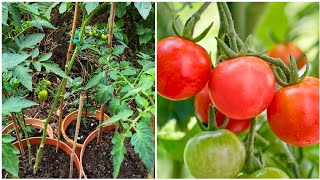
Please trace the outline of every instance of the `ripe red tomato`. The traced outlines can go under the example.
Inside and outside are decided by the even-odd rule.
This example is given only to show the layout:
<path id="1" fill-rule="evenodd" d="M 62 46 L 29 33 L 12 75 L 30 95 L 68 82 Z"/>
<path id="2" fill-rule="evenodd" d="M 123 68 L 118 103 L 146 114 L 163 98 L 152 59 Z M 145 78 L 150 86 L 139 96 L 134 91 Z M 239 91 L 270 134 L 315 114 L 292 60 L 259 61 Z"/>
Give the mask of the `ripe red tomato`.
<path id="1" fill-rule="evenodd" d="M 196 113 L 196 114 L 201 121 L 205 123 L 208 123 L 208 109 L 210 104 L 212 104 L 212 103 L 209 96 L 209 90 L 207 84 L 195 97 L 194 101 L 194 105 Z M 249 119 L 239 120 L 230 118 L 228 124 L 225 128 L 235 133 L 240 133 L 246 130 L 250 125 L 251 119 Z M 217 110 L 216 117 L 217 125 L 220 126 L 225 122 L 226 116 L 220 112 L 218 111 Z"/>
<path id="2" fill-rule="evenodd" d="M 170 37 L 160 41 L 157 45 L 157 90 L 160 95 L 168 99 L 173 100 L 182 100 L 187 99 L 197 94 L 206 84 L 210 77 L 212 66 L 210 58 L 206 50 L 199 45 L 191 41 L 176 37 Z"/>
<path id="3" fill-rule="evenodd" d="M 296 146 L 308 146 L 316 144 L 319 142 L 319 79 L 311 77 L 306 77 L 303 81 L 297 84 L 279 89 L 276 93 L 270 105 L 267 110 L 267 117 L 271 128 L 276 135 L 282 140 L 289 144 Z"/>
<path id="4" fill-rule="evenodd" d="M 248 56 L 246 57 L 241 57 L 225 61 L 217 65 L 212 72 L 210 81 L 209 82 L 209 92 L 210 98 L 213 103 L 220 112 L 231 118 L 238 119 L 248 119 L 256 116 L 268 107 L 275 93 L 275 86 L 276 84 L 274 75 L 268 64 L 259 58 Z"/>
<path id="5" fill-rule="evenodd" d="M 274 47 L 270 50 L 268 51 L 268 55 L 275 58 L 279 58 L 283 60 L 283 61 L 288 67 L 290 64 L 290 53 L 295 58 L 297 65 L 298 69 L 301 69 L 306 63 L 306 59 L 303 52 L 299 47 L 292 43 L 287 43 L 283 44 L 279 44 Z"/>

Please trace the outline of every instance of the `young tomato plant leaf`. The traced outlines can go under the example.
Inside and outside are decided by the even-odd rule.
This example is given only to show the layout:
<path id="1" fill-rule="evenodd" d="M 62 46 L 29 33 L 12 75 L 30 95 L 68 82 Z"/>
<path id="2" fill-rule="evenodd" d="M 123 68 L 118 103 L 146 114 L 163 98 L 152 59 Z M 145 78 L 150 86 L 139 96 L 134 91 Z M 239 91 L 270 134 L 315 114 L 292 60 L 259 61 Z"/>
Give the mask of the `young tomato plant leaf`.
<path id="1" fill-rule="evenodd" d="M 10 135 L 6 134 L 2 134 L 2 142 L 5 143 L 9 143 L 13 142 L 16 138 L 15 138 Z"/>
<path id="2" fill-rule="evenodd" d="M 104 77 L 104 72 L 100 72 L 96 74 L 90 79 L 85 87 L 85 90 L 89 89 L 95 86 L 100 82 L 101 82 L 101 81 Z"/>
<path id="3" fill-rule="evenodd" d="M 125 138 L 122 138 L 120 134 L 117 131 L 112 138 L 113 148 L 111 152 L 113 160 L 114 171 L 113 174 L 113 178 L 116 178 L 118 176 L 122 162 L 123 162 L 124 156 L 126 154 L 126 150 L 124 146 L 124 142 Z"/>
<path id="4" fill-rule="evenodd" d="M 18 168 L 19 162 L 19 158 L 18 160 L 17 154 L 19 154 L 20 153 L 18 149 L 10 143 L 4 142 L 2 139 L 2 168 L 6 170 L 7 172 L 11 174 L 15 177 L 18 177 L 18 173 L 19 167 Z"/>
<path id="5" fill-rule="evenodd" d="M 138 153 L 143 162 L 147 168 L 148 172 L 151 173 L 153 169 L 155 161 L 154 157 L 155 155 L 155 150 L 154 143 L 152 142 L 154 139 L 155 138 L 149 125 L 144 122 L 139 122 L 136 128 L 136 133 L 134 133 L 131 139 L 131 143 L 134 147 L 135 152 Z"/>
<path id="6" fill-rule="evenodd" d="M 8 26 L 7 22 L 8 18 L 8 14 L 9 10 L 8 12 L 8 7 L 6 3 L 2 3 L 2 24 L 6 26 Z"/>
<path id="7" fill-rule="evenodd" d="M 97 127 L 98 128 L 102 127 L 103 126 L 108 124 L 112 124 L 118 122 L 119 120 L 126 121 L 127 121 L 127 120 L 133 113 L 134 112 L 130 109 L 126 109 L 119 112 L 119 113 L 113 116 L 109 119 L 108 120 L 103 122 L 102 124 Z"/>
<path id="8" fill-rule="evenodd" d="M 41 55 L 38 60 L 38 61 L 43 62 L 41 61 L 45 61 L 51 58 L 52 54 L 51 51 L 50 53 L 46 53 Z"/>
<path id="9" fill-rule="evenodd" d="M 85 8 L 87 12 L 88 15 L 95 9 L 99 6 L 99 2 L 89 2 L 85 3 Z"/>
<path id="10" fill-rule="evenodd" d="M 32 71 L 27 67 L 23 65 L 19 65 L 15 67 L 13 71 L 15 77 L 17 77 L 17 78 L 21 83 L 23 85 L 30 91 L 32 91 L 32 75 L 28 73 Z"/>
<path id="11" fill-rule="evenodd" d="M 128 109 L 128 108 L 125 102 L 123 102 L 121 103 L 120 99 L 116 98 L 111 98 L 113 99 L 109 102 L 110 114 L 112 118 L 114 116 L 121 111 L 126 110 L 124 109 Z"/>
<path id="12" fill-rule="evenodd" d="M 19 51 L 23 50 L 25 48 L 29 48 L 33 47 L 43 40 L 43 39 L 45 35 L 45 34 L 40 33 L 36 33 L 34 34 L 28 35 L 21 41 L 20 42 L 19 49 L 20 47 Z"/>
<path id="13" fill-rule="evenodd" d="M 52 72 L 57 75 L 61 77 L 66 78 L 69 80 L 72 79 L 66 75 L 64 71 L 60 69 L 60 67 L 56 64 L 52 62 L 48 61 L 49 62 L 43 62 L 42 64 L 46 69 L 47 71 Z"/>
<path id="14" fill-rule="evenodd" d="M 25 60 L 31 55 L 27 54 L 23 54 L 7 53 L 3 53 L 2 56 L 2 71 L 6 70 L 7 69 L 11 69 Z"/>
<path id="15" fill-rule="evenodd" d="M 32 59 L 33 59 L 39 56 L 39 48 L 34 48 L 31 53 L 31 55 Z"/>
<path id="16" fill-rule="evenodd" d="M 136 97 L 135 95 L 135 100 L 139 107 L 140 105 L 141 109 L 143 106 L 143 108 L 147 108 L 149 103 L 148 102 L 146 99 L 138 95 Z"/>
<path id="17" fill-rule="evenodd" d="M 42 67 L 40 62 L 32 62 L 33 67 L 39 72 L 41 71 L 41 67 Z"/>
<path id="18" fill-rule="evenodd" d="M 152 7 L 152 3 L 150 2 L 135 2 L 134 5 L 138 10 L 141 16 L 146 20 L 149 14 Z"/>
<path id="19" fill-rule="evenodd" d="M 10 98 L 5 100 L 2 105 L 2 114 L 5 115 L 6 115 L 12 112 L 19 112 L 24 108 L 26 108 L 37 105 L 39 104 L 32 101 L 23 98 L 17 97 L 10 97 Z"/>
<path id="20" fill-rule="evenodd" d="M 108 85 L 103 84 L 99 84 L 97 87 L 96 92 L 97 99 L 99 104 L 103 104 L 104 103 L 112 98 L 114 89 L 112 85 L 106 86 Z"/>
<path id="21" fill-rule="evenodd" d="M 117 5 L 115 13 L 118 18 L 120 18 L 126 14 L 126 10 L 127 4 L 126 2 L 121 2 L 117 3 Z"/>
<path id="22" fill-rule="evenodd" d="M 109 75 L 111 79 L 116 80 L 119 78 L 119 77 L 116 71 L 111 71 L 107 74 Z"/>

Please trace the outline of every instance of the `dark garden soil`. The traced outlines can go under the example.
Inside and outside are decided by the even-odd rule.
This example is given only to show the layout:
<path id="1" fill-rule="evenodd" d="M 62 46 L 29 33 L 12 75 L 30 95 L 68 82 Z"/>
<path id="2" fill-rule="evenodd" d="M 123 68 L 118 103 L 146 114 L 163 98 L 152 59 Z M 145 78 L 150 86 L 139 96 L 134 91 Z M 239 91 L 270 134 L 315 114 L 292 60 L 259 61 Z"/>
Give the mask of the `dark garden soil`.
<path id="1" fill-rule="evenodd" d="M 81 143 L 80 144 L 84 143 L 85 139 L 95 130 L 99 123 L 99 121 L 93 118 L 89 117 L 88 116 L 85 124 L 83 120 L 80 123 L 79 135 L 78 136 L 77 143 Z M 75 133 L 76 127 L 76 121 L 74 121 L 70 123 L 66 130 L 66 135 L 73 141 Z"/>
<path id="2" fill-rule="evenodd" d="M 28 132 L 28 136 L 29 138 L 32 137 L 41 137 L 42 135 L 42 131 L 43 133 L 42 129 L 34 129 L 30 132 Z M 16 133 L 13 128 L 12 131 L 11 130 L 10 135 L 16 138 L 17 138 Z M 25 139 L 25 135 L 24 135 L 23 131 L 20 130 L 20 133 L 22 133 L 21 139 Z M 47 136 L 48 138 L 48 135 Z"/>
<path id="3" fill-rule="evenodd" d="M 28 161 L 28 152 L 27 147 L 25 151 L 26 155 L 25 157 L 19 156 L 19 177 L 22 178 L 68 178 L 69 176 L 70 162 L 70 156 L 64 152 L 65 151 L 60 150 L 56 154 L 55 146 L 51 145 L 45 145 L 38 168 L 36 175 L 33 174 L 33 168 L 35 157 L 37 150 L 39 147 L 39 145 L 32 145 L 31 147 L 32 159 L 32 163 L 33 165 L 31 167 Z M 74 163 L 73 172 L 73 178 L 78 178 L 78 172 L 76 167 Z M 2 178 L 5 178 L 7 175 L 7 171 L 6 173 L 4 169 L 2 173 Z"/>
<path id="4" fill-rule="evenodd" d="M 96 142 L 96 138 L 89 143 L 84 154 L 83 161 L 83 166 L 85 174 L 89 178 L 112 178 L 113 168 L 112 157 L 111 152 L 113 146 L 111 142 L 114 132 L 115 131 L 105 131 L 102 136 L 102 140 L 101 144 L 97 145 Z M 125 145 L 127 152 L 121 166 L 118 178 L 147 178 L 147 172 L 146 168 L 140 158 L 135 152 L 133 147 L 130 143 L 130 139 L 126 138 Z"/>

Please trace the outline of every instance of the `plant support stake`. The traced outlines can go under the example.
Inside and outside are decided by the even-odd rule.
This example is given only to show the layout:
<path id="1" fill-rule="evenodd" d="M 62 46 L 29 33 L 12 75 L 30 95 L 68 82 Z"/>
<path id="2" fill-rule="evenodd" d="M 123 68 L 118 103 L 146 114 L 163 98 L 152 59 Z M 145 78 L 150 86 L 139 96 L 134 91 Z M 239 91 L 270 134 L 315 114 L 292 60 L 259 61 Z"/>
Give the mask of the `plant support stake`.
<path id="1" fill-rule="evenodd" d="M 80 95 L 78 114 L 77 118 L 76 129 L 75 133 L 73 146 L 70 160 L 70 165 L 69 178 L 72 178 L 73 170 L 73 165 L 75 150 L 76 150 L 77 140 L 79 133 L 80 124 L 82 115 L 82 111 L 84 99 L 84 96 L 82 95 Z"/>
<path id="2" fill-rule="evenodd" d="M 113 30 L 115 15 L 116 4 L 117 3 L 113 2 L 111 3 L 111 7 L 109 19 L 109 23 L 108 38 L 107 45 L 111 54 L 112 51 L 112 46 Z M 99 125 L 101 125 L 104 120 L 104 113 L 106 105 L 106 103 L 103 103 L 101 106 L 100 111 L 101 113 L 99 119 Z M 97 143 L 100 144 L 102 136 L 102 127 L 100 127 L 98 133 L 97 139 Z M 104 76 L 106 79 L 107 75 L 107 72 L 105 72 Z"/>
<path id="3" fill-rule="evenodd" d="M 57 140 L 56 152 L 58 152 L 60 140 L 61 135 L 62 117 L 63 113 L 64 99 L 65 90 L 66 82 L 64 82 L 62 90 L 62 93 L 60 98 L 59 115 L 58 127 Z M 72 29 L 71 38 L 74 38 L 75 34 L 76 27 L 77 23 L 78 15 L 78 2 L 76 2 L 74 15 Z M 69 64 L 69 62 L 71 58 L 71 53 L 73 45 L 73 41 L 70 41 L 69 44 L 67 55 L 66 64 Z"/>

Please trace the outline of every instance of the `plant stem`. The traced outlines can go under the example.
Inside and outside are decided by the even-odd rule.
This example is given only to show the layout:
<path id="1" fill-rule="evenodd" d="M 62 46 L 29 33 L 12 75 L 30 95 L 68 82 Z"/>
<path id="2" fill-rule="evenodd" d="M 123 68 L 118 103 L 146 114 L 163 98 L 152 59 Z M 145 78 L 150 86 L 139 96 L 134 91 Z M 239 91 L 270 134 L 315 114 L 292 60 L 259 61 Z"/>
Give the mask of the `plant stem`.
<path id="1" fill-rule="evenodd" d="M 82 95 L 80 95 L 78 114 L 77 118 L 76 127 L 75 133 L 73 146 L 71 155 L 70 159 L 70 163 L 69 178 L 72 178 L 73 172 L 73 165 L 75 150 L 76 150 L 77 140 L 79 133 L 80 124 L 82 115 L 82 111 L 84 100 L 84 96 Z"/>
<path id="2" fill-rule="evenodd" d="M 113 31 L 115 15 L 116 4 L 115 2 L 111 2 L 111 7 L 109 19 L 109 25 L 108 36 L 107 47 L 108 47 L 110 52 L 108 53 L 112 53 L 112 47 Z M 103 103 L 100 108 L 101 114 L 99 120 L 99 125 L 101 125 L 103 123 L 104 119 L 104 113 L 106 105 L 106 103 Z M 102 139 L 102 127 L 100 127 L 98 132 L 97 139 L 97 144 L 100 144 Z M 107 76 L 107 70 L 104 75 L 105 79 Z M 109 64 L 108 65 L 110 68 Z M 126 78 L 125 80 L 127 81 Z"/>
<path id="3" fill-rule="evenodd" d="M 19 130 L 19 127 L 15 116 L 14 113 L 11 113 L 11 117 L 14 125 L 14 127 L 16 134 L 20 149 L 22 156 L 26 156 L 25 155 L 24 149 L 21 141 Z"/>
<path id="4" fill-rule="evenodd" d="M 205 2 L 199 9 L 198 11 L 194 13 L 186 23 L 186 24 L 183 31 L 182 37 L 187 39 L 192 38 L 194 31 L 196 23 L 200 20 L 200 17 L 201 15 L 208 6 L 209 6 L 210 2 Z"/>
<path id="5" fill-rule="evenodd" d="M 64 83 L 66 83 L 66 78 L 63 78 L 60 84 L 57 92 L 52 106 L 47 118 L 46 119 L 44 123 L 44 126 L 42 140 L 38 150 L 37 151 L 36 159 L 33 173 L 36 174 L 38 166 L 42 152 L 43 149 L 45 144 L 47 133 L 47 127 L 53 113 L 53 112 L 57 105 L 59 99 L 61 95 L 62 88 Z M 97 7 L 94 11 L 92 11 L 88 18 L 86 18 L 84 22 L 82 22 L 79 39 L 80 42 L 82 39 L 83 34 L 85 30 L 85 27 L 90 21 L 94 15 L 95 14 L 101 9 L 109 3 L 105 2 Z M 68 75 L 76 58 L 77 54 L 79 50 L 78 47 L 76 47 L 74 52 L 69 63 L 66 67 L 66 75 Z"/>
<path id="6" fill-rule="evenodd" d="M 65 90 L 66 83 L 63 84 L 62 92 L 60 100 L 59 115 L 58 126 L 57 139 L 56 152 L 58 152 L 60 140 L 61 133 L 62 119 L 63 112 L 64 100 L 64 95 L 66 91 Z M 76 2 L 74 14 L 73 23 L 72 27 L 71 38 L 74 38 L 77 22 L 78 16 L 78 11 L 79 7 L 78 6 L 78 2 Z M 67 63 L 68 65 L 71 57 L 71 53 L 73 45 L 73 41 L 69 41 L 69 45 L 67 53 L 66 65 Z"/>
<path id="7" fill-rule="evenodd" d="M 25 121 L 24 120 L 22 112 L 20 117 L 20 113 L 17 113 L 17 115 L 19 123 L 20 124 L 25 135 L 25 138 L 27 142 L 28 152 L 28 158 L 30 166 L 32 164 L 31 157 L 31 147 L 29 139 L 28 134 L 26 127 Z"/>
<path id="8" fill-rule="evenodd" d="M 299 178 L 301 177 L 300 174 L 299 167 L 297 162 L 293 154 L 290 150 L 288 146 L 285 142 L 281 141 L 281 144 L 283 148 L 285 155 L 287 156 L 288 162 L 291 166 L 291 168 L 294 174 L 295 178 Z"/>

